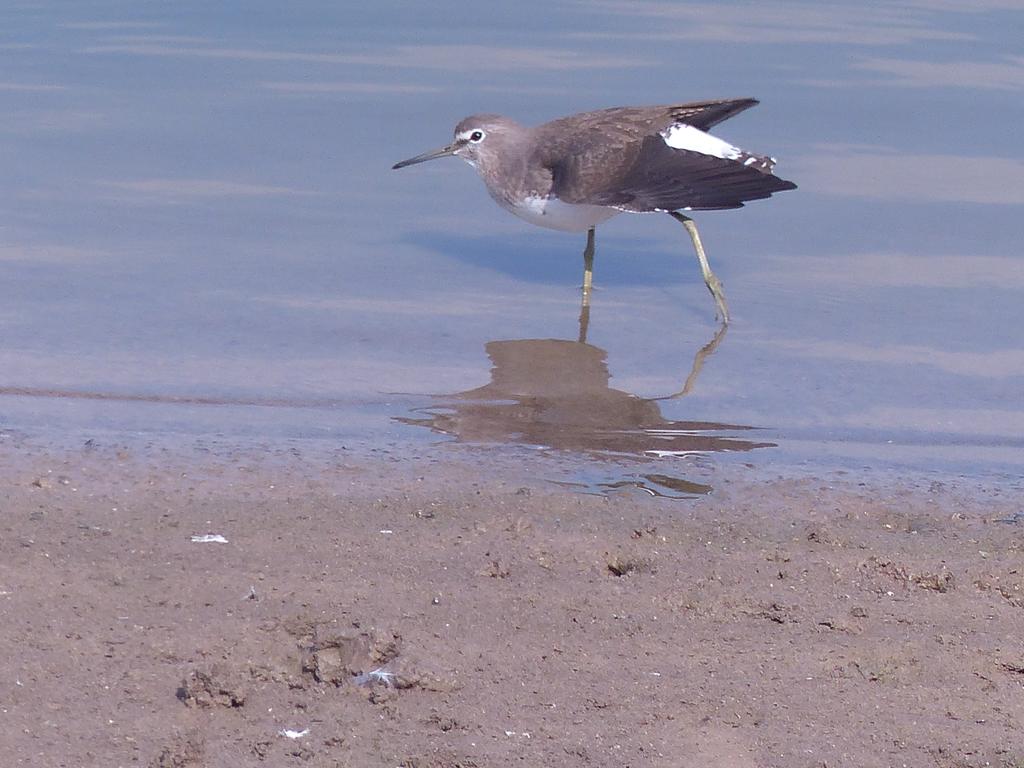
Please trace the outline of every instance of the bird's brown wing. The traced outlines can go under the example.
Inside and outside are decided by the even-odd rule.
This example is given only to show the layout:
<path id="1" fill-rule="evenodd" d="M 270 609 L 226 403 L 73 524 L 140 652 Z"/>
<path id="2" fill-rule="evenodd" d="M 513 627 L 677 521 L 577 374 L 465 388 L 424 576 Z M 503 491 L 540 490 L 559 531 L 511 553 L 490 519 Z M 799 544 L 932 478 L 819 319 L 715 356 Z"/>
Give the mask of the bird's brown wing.
<path id="1" fill-rule="evenodd" d="M 728 119 L 745 110 L 758 104 L 758 100 L 753 98 L 742 98 L 694 102 L 669 106 L 667 110 L 672 122 L 682 122 L 706 131 L 713 126 Z"/>
<path id="2" fill-rule="evenodd" d="M 746 155 L 737 160 L 725 159 L 696 152 L 670 148 L 659 135 L 645 137 L 628 166 L 602 178 L 604 182 L 585 184 L 573 183 L 555 170 L 553 192 L 566 202 L 610 206 L 633 212 L 668 211 L 683 209 L 702 210 L 740 207 L 747 201 L 769 197 L 772 193 L 796 188 L 796 184 L 773 175 L 763 168 L 771 168 L 770 159 Z M 744 164 L 744 157 L 752 162 Z"/>
<path id="3" fill-rule="evenodd" d="M 642 107 L 617 107 L 577 114 L 554 120 L 537 129 L 550 136 L 560 135 L 565 136 L 580 132 L 597 131 L 641 138 L 645 135 L 662 130 L 675 123 L 686 123 L 704 131 L 759 103 L 755 98 L 742 98 L 693 102 L 675 105 L 665 105 Z"/>
<path id="4" fill-rule="evenodd" d="M 795 188 L 794 184 L 772 175 L 773 159 L 743 152 L 734 160 L 668 146 L 660 133 L 675 123 L 684 123 L 704 130 L 758 103 L 755 99 L 731 99 L 669 106 L 607 109 L 556 120 L 538 128 L 545 157 L 534 158 L 533 165 L 550 172 L 551 192 L 565 202 L 612 206 L 631 211 L 732 208 L 740 207 L 745 201 L 766 198 L 774 192 Z"/>
<path id="5" fill-rule="evenodd" d="M 794 184 L 771 174 L 773 159 L 743 152 L 734 160 L 668 146 L 660 133 L 676 123 L 686 123 L 702 131 L 758 103 L 754 98 L 695 102 L 671 106 L 614 108 L 579 114 L 557 120 L 536 128 L 539 149 L 528 165 L 543 170 L 552 194 L 569 203 L 613 206 L 628 211 L 734 208 L 749 200 L 766 198 L 774 192 L 795 188 Z"/>

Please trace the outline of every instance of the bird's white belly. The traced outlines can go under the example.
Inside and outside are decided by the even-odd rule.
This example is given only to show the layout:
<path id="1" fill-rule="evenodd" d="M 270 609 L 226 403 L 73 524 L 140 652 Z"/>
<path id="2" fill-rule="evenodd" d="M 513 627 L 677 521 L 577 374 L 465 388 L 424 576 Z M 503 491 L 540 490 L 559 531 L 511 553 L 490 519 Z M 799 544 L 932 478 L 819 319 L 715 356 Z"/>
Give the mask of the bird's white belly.
<path id="1" fill-rule="evenodd" d="M 502 205 L 517 216 L 535 225 L 563 231 L 585 231 L 605 221 L 621 211 L 603 206 L 584 204 L 580 205 L 561 202 L 558 198 L 528 197 L 515 205 L 500 201 Z"/>

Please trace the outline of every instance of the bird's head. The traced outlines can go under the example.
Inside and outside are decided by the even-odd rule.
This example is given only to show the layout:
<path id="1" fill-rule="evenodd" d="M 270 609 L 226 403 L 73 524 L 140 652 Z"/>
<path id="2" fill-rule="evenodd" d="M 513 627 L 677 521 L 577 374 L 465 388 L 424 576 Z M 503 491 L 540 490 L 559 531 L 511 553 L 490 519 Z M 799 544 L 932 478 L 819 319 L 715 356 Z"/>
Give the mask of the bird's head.
<path id="1" fill-rule="evenodd" d="M 446 146 L 416 156 L 395 164 L 393 170 L 445 156 L 458 156 L 476 168 L 483 169 L 494 166 L 504 150 L 515 142 L 516 138 L 524 129 L 513 121 L 502 116 L 490 114 L 482 114 L 468 117 L 459 122 L 454 131 L 454 140 Z"/>

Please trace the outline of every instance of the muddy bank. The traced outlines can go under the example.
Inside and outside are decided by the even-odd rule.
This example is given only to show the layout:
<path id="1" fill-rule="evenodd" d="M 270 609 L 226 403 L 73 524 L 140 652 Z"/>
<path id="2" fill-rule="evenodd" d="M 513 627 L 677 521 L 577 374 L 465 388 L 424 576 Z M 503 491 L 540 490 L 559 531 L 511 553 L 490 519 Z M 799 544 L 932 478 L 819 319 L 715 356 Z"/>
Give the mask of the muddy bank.
<path id="1" fill-rule="evenodd" d="M 1019 494 L 935 484 L 874 486 L 798 480 L 720 482 L 708 498 L 673 502 L 637 494 L 591 497 L 519 476 L 496 476 L 464 455 L 455 463 L 357 459 L 311 463 L 301 455 L 179 455 L 100 446 L 54 452 L 8 444 L 3 449 L 0 553 L 1 743 L 11 765 L 88 766 L 462 766 L 1021 766 L 1024 762 L 1024 511 Z"/>

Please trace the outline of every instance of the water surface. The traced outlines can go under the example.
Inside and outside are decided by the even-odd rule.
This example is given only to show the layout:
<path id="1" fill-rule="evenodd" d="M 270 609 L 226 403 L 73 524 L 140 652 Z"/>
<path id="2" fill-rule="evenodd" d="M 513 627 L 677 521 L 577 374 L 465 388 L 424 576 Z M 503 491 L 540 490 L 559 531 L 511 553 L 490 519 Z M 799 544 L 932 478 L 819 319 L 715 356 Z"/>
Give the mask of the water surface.
<path id="1" fill-rule="evenodd" d="M 110 2 L 9 4 L 0 11 L 2 181 L 0 185 L 0 428 L 43 435 L 92 434 L 318 440 L 361 446 L 473 446 L 554 451 L 612 483 L 623 460 L 639 463 L 621 472 L 685 478 L 694 460 L 749 463 L 771 471 L 793 466 L 1016 477 L 1024 463 L 1024 235 L 1023 62 L 1018 41 L 1024 9 L 1007 2 L 817 3 L 524 2 L 508 5 L 378 3 L 364 9 L 324 2 L 246 4 L 244 15 L 198 3 L 154 5 Z M 495 207 L 471 169 L 453 159 L 392 173 L 391 163 L 448 141 L 455 121 L 472 112 L 497 111 L 531 124 L 588 108 L 752 95 L 763 104 L 715 129 L 731 143 L 779 157 L 778 172 L 800 188 L 740 210 L 698 215 L 713 266 L 724 282 L 735 322 L 722 338 L 685 233 L 666 216 L 619 216 L 598 229 L 595 296 L 582 334 L 578 291 L 583 237 L 535 229 Z"/>

